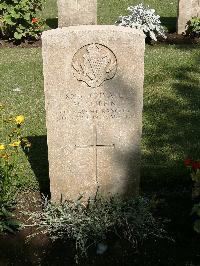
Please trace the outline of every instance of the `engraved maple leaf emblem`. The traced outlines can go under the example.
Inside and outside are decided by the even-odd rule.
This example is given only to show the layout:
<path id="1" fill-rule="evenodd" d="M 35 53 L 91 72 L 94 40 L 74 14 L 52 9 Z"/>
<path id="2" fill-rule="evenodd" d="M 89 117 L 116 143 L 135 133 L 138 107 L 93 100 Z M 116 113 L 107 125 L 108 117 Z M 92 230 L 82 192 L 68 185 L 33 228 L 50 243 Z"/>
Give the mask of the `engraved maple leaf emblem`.
<path id="1" fill-rule="evenodd" d="M 93 87 L 97 87 L 99 86 L 106 80 L 113 78 L 116 72 L 117 66 L 117 61 L 115 56 L 113 52 L 108 48 L 102 45 L 98 44 L 91 44 L 81 48 L 75 55 L 73 59 L 72 65 L 74 70 L 74 75 L 77 79 L 77 80 L 85 82 L 88 86 Z"/>

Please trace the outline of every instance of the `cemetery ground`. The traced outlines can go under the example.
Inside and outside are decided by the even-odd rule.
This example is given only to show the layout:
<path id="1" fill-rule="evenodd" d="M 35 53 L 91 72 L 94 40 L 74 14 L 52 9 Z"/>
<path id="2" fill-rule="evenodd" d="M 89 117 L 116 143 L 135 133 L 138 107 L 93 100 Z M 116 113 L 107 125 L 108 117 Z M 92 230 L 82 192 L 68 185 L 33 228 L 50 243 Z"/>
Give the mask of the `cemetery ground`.
<path id="1" fill-rule="evenodd" d="M 197 158 L 199 153 L 199 90 L 199 47 L 194 45 L 170 46 L 163 45 L 153 47 L 147 46 L 145 60 L 144 110 L 143 121 L 141 191 L 142 195 L 147 195 L 154 198 L 157 203 L 156 214 L 170 220 L 167 226 L 170 235 L 174 237 L 176 242 L 170 245 L 166 242 L 163 246 L 155 244 L 152 250 L 147 247 L 140 259 L 144 260 L 144 265 L 183 265 L 190 262 L 197 266 L 199 255 L 198 236 L 193 232 L 192 223 L 192 218 L 190 214 L 192 206 L 191 195 L 191 184 L 189 173 L 182 164 L 186 156 Z M 45 194 L 49 193 L 47 153 L 42 72 L 41 50 L 37 48 L 27 49 L 1 49 L 1 98 L 4 102 L 10 115 L 25 114 L 26 123 L 23 135 L 28 137 L 32 144 L 28 157 L 21 151 L 21 160 L 18 165 L 20 173 L 21 191 L 34 190 L 38 196 L 38 189 Z M 17 265 L 33 260 L 37 261 L 39 256 L 48 261 L 56 262 L 59 256 L 67 261 L 70 257 L 69 247 L 58 243 L 54 246 L 41 237 L 26 245 L 22 244 L 24 233 L 14 235 L 4 236 L 1 240 L 1 261 L 16 261 Z M 23 197 L 26 197 L 25 203 L 29 201 L 29 206 L 33 207 L 32 193 L 22 192 Z M 41 245 L 46 244 L 49 250 L 48 254 L 43 257 Z M 118 251 L 114 251 L 114 264 L 118 259 Z M 130 262 L 134 259 L 133 255 L 129 257 Z M 140 260 L 138 265 L 143 265 Z M 128 258 L 124 260 L 128 262 Z"/>
<path id="2" fill-rule="evenodd" d="M 200 93 L 199 89 L 200 79 L 200 44 L 179 44 L 169 45 L 164 43 L 157 45 L 146 45 L 145 58 L 145 74 L 142 149 L 141 178 L 141 196 L 147 196 L 153 201 L 155 217 L 167 220 L 165 227 L 169 236 L 175 241 L 163 240 L 153 241 L 149 240 L 135 250 L 126 242 L 115 237 L 108 237 L 108 250 L 102 255 L 96 255 L 95 248 L 90 250 L 89 258 L 79 262 L 82 265 L 189 265 L 200 265 L 199 235 L 193 231 L 193 223 L 194 217 L 190 214 L 193 205 L 192 192 L 192 184 L 189 171 L 185 167 L 183 162 L 185 158 L 199 159 L 200 149 L 199 139 L 200 133 L 199 123 L 200 113 Z M 9 116 L 21 114 L 25 115 L 25 123 L 23 133 L 33 145 L 27 155 L 21 150 L 17 165 L 19 176 L 19 200 L 15 213 L 17 218 L 24 220 L 20 210 L 33 210 L 41 207 L 37 203 L 40 198 L 40 192 L 49 195 L 48 163 L 47 152 L 44 101 L 41 47 L 34 47 L 26 49 L 17 47 L 0 49 L 0 102 L 4 103 Z M 0 236 L 0 265 L 74 265 L 74 249 L 70 240 L 65 243 L 59 241 L 53 243 L 47 236 L 39 235 L 27 242 L 25 240 L 27 235 L 34 232 L 34 228 L 27 228 L 13 234 L 8 233 Z M 125 8 L 134 1 L 101 1 L 99 3 L 99 23 L 104 24 L 112 24 L 120 14 L 124 13 Z M 176 10 L 176 4 L 171 1 L 149 1 L 144 2 L 154 5 L 158 14 L 162 16 L 163 22 L 173 31 L 175 26 Z M 48 19 L 49 26 L 54 28 L 56 21 L 56 14 L 51 5 L 55 6 L 55 1 L 47 1 L 45 15 Z"/>

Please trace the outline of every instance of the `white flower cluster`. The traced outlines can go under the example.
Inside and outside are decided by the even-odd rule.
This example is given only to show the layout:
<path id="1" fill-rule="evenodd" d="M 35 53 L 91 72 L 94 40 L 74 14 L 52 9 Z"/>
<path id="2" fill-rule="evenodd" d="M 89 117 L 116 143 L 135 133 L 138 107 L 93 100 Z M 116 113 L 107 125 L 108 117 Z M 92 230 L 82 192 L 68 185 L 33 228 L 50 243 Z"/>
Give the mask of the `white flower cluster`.
<path id="1" fill-rule="evenodd" d="M 127 10 L 131 12 L 131 14 L 127 16 L 120 16 L 117 22 L 116 23 L 117 25 L 122 26 L 134 28 L 143 30 L 143 31 L 147 37 L 149 37 L 154 40 L 157 41 L 156 35 L 157 36 L 159 35 L 166 39 L 165 31 L 163 27 L 164 26 L 161 26 L 160 16 L 156 15 L 154 9 L 150 9 L 149 6 L 145 7 L 142 3 L 136 6 L 129 6 Z"/>

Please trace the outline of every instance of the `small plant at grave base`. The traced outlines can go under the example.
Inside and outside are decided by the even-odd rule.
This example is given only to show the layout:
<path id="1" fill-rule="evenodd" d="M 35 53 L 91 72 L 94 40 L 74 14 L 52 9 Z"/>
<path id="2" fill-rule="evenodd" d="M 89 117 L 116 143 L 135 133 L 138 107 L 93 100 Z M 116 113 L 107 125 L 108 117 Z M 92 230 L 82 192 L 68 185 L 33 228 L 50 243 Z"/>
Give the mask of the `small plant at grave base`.
<path id="1" fill-rule="evenodd" d="M 15 202 L 17 190 L 17 176 L 16 167 L 19 148 L 22 147 L 25 149 L 30 147 L 28 140 L 21 137 L 21 128 L 24 121 L 24 116 L 20 115 L 15 117 L 9 118 L 6 117 L 3 106 L 4 105 L 0 104 L 0 123 L 1 121 L 0 129 L 0 233 L 7 230 L 12 231 L 12 230 L 20 227 L 19 223 L 13 219 L 12 215 L 10 211 L 13 207 Z"/>
<path id="2" fill-rule="evenodd" d="M 33 223 L 31 226 L 38 226 L 38 233 L 48 233 L 53 240 L 59 239 L 75 241 L 77 255 L 75 256 L 76 262 L 82 257 L 87 255 L 89 247 L 93 246 L 94 247 L 100 243 L 105 242 L 108 234 L 112 233 L 119 237 L 128 240 L 134 248 L 135 248 L 146 239 L 153 237 L 154 238 L 166 238 L 166 233 L 152 215 L 151 210 L 150 202 L 147 198 L 138 197 L 125 200 L 121 200 L 116 198 L 106 199 L 98 198 L 95 200 L 89 200 L 87 204 L 81 203 L 81 199 L 75 202 L 66 201 L 60 204 L 56 204 L 46 200 L 44 202 L 43 211 L 29 213 L 30 219 Z"/>
<path id="3" fill-rule="evenodd" d="M 199 233 L 200 233 L 200 161 L 194 161 L 191 159 L 186 159 L 184 162 L 185 166 L 191 171 L 191 178 L 193 182 L 193 186 L 192 195 L 195 200 L 196 198 L 198 203 L 195 203 L 192 210 L 192 214 L 196 215 L 197 217 L 194 224 L 194 230 Z"/>
<path id="4" fill-rule="evenodd" d="M 144 6 L 142 3 L 136 6 L 129 6 L 127 10 L 131 12 L 131 14 L 126 16 L 120 16 L 118 20 L 116 23 L 117 25 L 122 26 L 134 28 L 142 30 L 146 36 L 147 37 L 155 41 L 157 41 L 157 36 L 162 36 L 160 37 L 166 38 L 165 31 L 162 25 L 161 26 L 160 16 L 156 15 L 154 9 L 150 9 L 150 7 L 148 6 Z"/>
<path id="5" fill-rule="evenodd" d="M 43 30 L 44 22 L 42 19 L 36 17 L 37 10 L 41 9 L 43 0 L 18 0 L 20 1 L 12 0 L 1 0 L 0 7 L 0 33 L 4 39 L 15 41 L 21 41 L 25 39 L 37 39 L 42 31 Z"/>
<path id="6" fill-rule="evenodd" d="M 194 17 L 187 23 L 187 27 L 186 34 L 192 37 L 200 37 L 200 18 L 196 17 Z"/>

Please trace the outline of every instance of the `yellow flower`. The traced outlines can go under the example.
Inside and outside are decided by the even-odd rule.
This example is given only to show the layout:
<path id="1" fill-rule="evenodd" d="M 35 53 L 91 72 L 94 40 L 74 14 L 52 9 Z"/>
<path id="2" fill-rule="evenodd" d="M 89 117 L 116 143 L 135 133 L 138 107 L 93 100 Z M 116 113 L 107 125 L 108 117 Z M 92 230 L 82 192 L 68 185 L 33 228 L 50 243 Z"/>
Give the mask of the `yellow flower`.
<path id="1" fill-rule="evenodd" d="M 22 125 L 20 124 L 24 123 L 25 118 L 24 117 L 23 115 L 20 115 L 15 117 L 15 121 L 17 125 Z"/>
<path id="2" fill-rule="evenodd" d="M 0 150 L 5 150 L 5 145 L 4 144 L 0 144 Z"/>
<path id="3" fill-rule="evenodd" d="M 19 140 L 14 142 L 10 144 L 9 145 L 9 146 L 16 147 L 18 147 L 20 145 L 21 141 Z"/>

